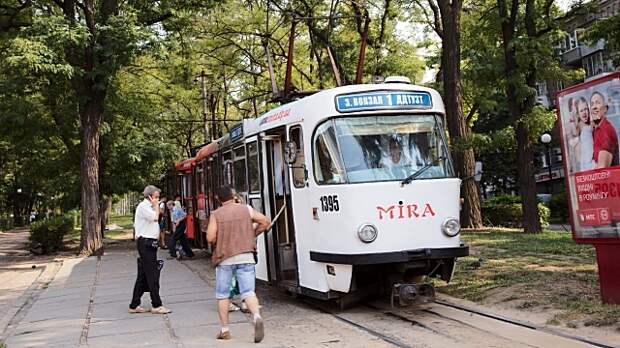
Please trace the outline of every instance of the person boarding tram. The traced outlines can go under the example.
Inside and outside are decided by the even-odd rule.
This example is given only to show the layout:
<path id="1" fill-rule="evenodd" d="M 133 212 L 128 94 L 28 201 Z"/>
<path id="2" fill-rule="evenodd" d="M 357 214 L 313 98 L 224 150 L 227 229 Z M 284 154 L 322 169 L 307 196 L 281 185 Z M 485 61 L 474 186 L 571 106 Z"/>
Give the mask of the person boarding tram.
<path id="1" fill-rule="evenodd" d="M 218 191 L 217 197 L 223 206 L 212 212 L 207 229 L 207 241 L 215 247 L 212 256 L 212 262 L 216 269 L 216 297 L 218 304 L 218 312 L 221 328 L 216 338 L 226 340 L 231 338 L 229 327 L 229 303 L 230 287 L 233 277 L 237 279 L 241 300 L 245 302 L 252 314 L 256 344 L 264 339 L 264 326 L 260 311 L 259 302 L 255 292 L 255 263 L 256 237 L 265 231 L 270 224 L 270 220 L 265 216 L 247 205 L 236 203 L 234 193 L 231 187 L 223 186 Z M 258 224 L 254 228 L 253 223 Z"/>
<path id="2" fill-rule="evenodd" d="M 187 215 L 181 206 L 181 201 L 175 201 L 175 205 L 172 211 L 173 231 L 168 244 L 168 249 L 170 254 L 170 258 L 177 258 L 177 251 L 176 249 L 177 241 L 180 242 L 181 247 L 183 252 L 187 257 L 192 258 L 194 257 L 194 253 L 189 245 L 189 243 L 185 234 L 187 226 Z"/>

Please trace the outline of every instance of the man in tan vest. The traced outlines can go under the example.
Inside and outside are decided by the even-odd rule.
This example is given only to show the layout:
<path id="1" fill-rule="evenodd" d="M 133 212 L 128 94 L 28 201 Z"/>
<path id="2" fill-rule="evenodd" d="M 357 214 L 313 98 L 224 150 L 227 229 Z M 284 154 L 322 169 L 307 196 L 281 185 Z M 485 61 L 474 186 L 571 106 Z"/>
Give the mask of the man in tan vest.
<path id="1" fill-rule="evenodd" d="M 238 283 L 241 300 L 245 302 L 253 316 L 253 320 L 256 344 L 264 338 L 264 327 L 263 320 L 260 315 L 258 298 L 255 293 L 255 263 L 254 254 L 256 247 L 256 237 L 266 230 L 270 223 L 269 219 L 249 206 L 234 202 L 234 190 L 228 186 L 223 186 L 218 190 L 217 197 L 223 205 L 211 214 L 207 230 L 207 236 L 208 242 L 215 245 L 211 261 L 216 268 L 216 297 L 218 301 L 218 312 L 221 325 L 220 331 L 217 336 L 218 339 L 230 339 L 231 335 L 228 327 L 229 319 L 228 313 L 230 300 L 229 295 L 232 278 L 235 277 Z M 256 229 L 252 223 L 257 223 Z"/>

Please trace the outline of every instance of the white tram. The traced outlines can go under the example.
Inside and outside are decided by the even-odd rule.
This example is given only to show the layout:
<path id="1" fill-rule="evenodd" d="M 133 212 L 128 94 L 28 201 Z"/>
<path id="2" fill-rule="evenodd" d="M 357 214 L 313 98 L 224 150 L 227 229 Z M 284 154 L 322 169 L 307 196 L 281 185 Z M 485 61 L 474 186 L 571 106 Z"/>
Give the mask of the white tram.
<path id="1" fill-rule="evenodd" d="M 379 292 L 391 292 L 402 300 L 414 298 L 418 295 L 433 295 L 423 286 L 412 284 L 423 276 L 435 276 L 449 282 L 457 258 L 468 255 L 468 248 L 459 238 L 460 179 L 455 176 L 446 140 L 443 102 L 436 90 L 401 82 L 346 86 L 322 91 L 274 109 L 258 118 L 245 120 L 231 129 L 229 134 L 202 148 L 191 162 L 192 172 L 179 173 L 179 184 L 198 222 L 196 239 L 199 244 L 205 244 L 206 221 L 211 210 L 218 206 L 212 195 L 218 184 L 230 184 L 255 208 L 276 221 L 272 229 L 257 238 L 258 263 L 256 268 L 257 278 L 296 293 L 322 299 L 346 299 Z"/>

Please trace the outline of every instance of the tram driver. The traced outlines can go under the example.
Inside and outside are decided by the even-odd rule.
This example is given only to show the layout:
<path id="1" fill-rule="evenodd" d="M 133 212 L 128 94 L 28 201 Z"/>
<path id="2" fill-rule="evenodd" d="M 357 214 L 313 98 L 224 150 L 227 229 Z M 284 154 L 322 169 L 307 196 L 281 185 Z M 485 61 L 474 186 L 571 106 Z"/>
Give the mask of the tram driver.
<path id="1" fill-rule="evenodd" d="M 407 157 L 403 154 L 401 141 L 400 137 L 396 135 L 392 135 L 388 142 L 388 148 L 389 152 L 387 158 L 382 158 L 379 164 L 379 168 L 385 168 L 393 178 L 406 178 L 408 175 L 408 169 L 411 165 Z"/>

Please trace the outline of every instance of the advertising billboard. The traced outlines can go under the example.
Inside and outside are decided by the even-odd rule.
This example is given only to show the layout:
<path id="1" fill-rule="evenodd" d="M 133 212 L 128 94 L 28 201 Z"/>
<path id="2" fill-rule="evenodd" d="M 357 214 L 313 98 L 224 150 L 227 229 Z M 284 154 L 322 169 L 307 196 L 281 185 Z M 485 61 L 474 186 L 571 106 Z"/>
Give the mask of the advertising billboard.
<path id="1" fill-rule="evenodd" d="M 618 139 L 620 138 L 620 74 L 616 73 L 563 90 L 558 93 L 558 109 L 566 176 L 567 190 L 569 197 L 574 240 L 586 242 L 603 241 L 608 239 L 617 240 L 620 236 L 620 148 Z"/>

